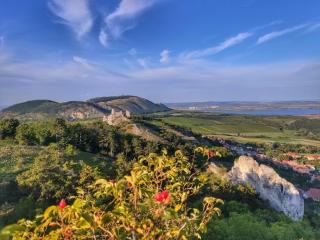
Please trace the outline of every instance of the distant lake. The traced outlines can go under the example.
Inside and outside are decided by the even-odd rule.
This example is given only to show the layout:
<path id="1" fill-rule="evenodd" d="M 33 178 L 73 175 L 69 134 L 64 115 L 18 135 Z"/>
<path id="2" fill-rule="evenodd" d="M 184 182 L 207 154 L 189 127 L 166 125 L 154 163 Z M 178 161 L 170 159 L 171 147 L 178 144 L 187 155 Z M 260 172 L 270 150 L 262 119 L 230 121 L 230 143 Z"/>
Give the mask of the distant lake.
<path id="1" fill-rule="evenodd" d="M 253 115 L 283 115 L 281 116 L 288 115 L 298 116 L 305 115 L 320 115 L 320 109 L 315 109 L 297 108 L 291 108 L 287 109 L 275 109 L 255 110 L 208 110 L 205 112 L 212 112 L 221 113 L 234 114 Z"/>

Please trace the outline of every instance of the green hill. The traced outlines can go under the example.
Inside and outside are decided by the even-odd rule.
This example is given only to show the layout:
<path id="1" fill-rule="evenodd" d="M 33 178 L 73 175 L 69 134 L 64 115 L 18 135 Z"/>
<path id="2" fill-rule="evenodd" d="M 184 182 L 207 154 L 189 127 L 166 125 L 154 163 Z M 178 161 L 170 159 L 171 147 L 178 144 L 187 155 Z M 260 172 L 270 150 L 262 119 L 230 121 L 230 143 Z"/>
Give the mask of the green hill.
<path id="1" fill-rule="evenodd" d="M 32 101 L 28 101 L 21 103 L 16 104 L 6 108 L 1 111 L 4 113 L 23 114 L 33 112 L 42 112 L 49 108 L 51 108 L 59 104 L 59 103 L 49 100 L 30 100 Z"/>
<path id="2" fill-rule="evenodd" d="M 110 113 L 110 109 L 114 108 L 120 110 L 127 110 L 134 114 L 151 113 L 171 110 L 164 105 L 160 104 L 156 104 L 146 99 L 134 96 L 119 96 L 117 97 L 104 97 L 91 99 L 87 101 L 73 101 L 60 103 L 49 100 L 34 100 L 16 104 L 4 109 L 0 113 L 0 117 L 14 117 L 23 120 L 33 120 L 49 118 L 61 117 L 69 120 L 102 118 L 106 114 Z"/>

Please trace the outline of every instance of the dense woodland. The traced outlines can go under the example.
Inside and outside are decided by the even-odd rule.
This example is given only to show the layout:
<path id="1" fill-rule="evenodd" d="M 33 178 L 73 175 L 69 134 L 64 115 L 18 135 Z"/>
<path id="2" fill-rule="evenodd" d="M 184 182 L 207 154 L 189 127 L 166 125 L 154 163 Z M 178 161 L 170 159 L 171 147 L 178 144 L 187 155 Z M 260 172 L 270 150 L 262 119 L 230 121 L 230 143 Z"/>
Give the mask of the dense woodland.
<path id="1" fill-rule="evenodd" d="M 127 134 L 118 128 L 109 126 L 100 121 L 70 122 L 60 119 L 25 123 L 10 118 L 0 121 L 0 217 L 1 239 L 8 239 L 14 235 L 14 239 L 175 239 L 192 239 L 200 236 L 204 239 L 320 239 L 319 224 L 320 212 L 316 209 L 301 222 L 293 222 L 285 216 L 270 209 L 266 203 L 262 202 L 249 186 L 235 186 L 207 172 L 206 167 L 210 161 L 218 161 L 230 164 L 237 157 L 214 141 L 194 142 L 189 142 L 174 134 L 162 130 L 163 143 L 149 142 L 139 137 Z M 192 133 L 192 131 L 177 127 L 177 129 Z M 147 119 L 134 119 L 141 122 Z"/>

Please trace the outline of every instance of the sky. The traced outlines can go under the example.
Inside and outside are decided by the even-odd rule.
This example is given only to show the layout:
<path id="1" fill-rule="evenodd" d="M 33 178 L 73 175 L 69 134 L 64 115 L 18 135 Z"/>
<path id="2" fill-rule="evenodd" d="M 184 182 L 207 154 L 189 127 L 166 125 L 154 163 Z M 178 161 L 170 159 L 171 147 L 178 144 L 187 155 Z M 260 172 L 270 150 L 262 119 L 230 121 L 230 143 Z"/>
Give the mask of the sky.
<path id="1" fill-rule="evenodd" d="M 0 7 L 0 106 L 35 99 L 49 99 L 59 101 L 82 100 L 100 96 L 129 95 L 136 95 L 158 102 L 232 101 L 273 101 L 296 100 L 320 100 L 320 0 L 145 0 L 1 0 Z"/>

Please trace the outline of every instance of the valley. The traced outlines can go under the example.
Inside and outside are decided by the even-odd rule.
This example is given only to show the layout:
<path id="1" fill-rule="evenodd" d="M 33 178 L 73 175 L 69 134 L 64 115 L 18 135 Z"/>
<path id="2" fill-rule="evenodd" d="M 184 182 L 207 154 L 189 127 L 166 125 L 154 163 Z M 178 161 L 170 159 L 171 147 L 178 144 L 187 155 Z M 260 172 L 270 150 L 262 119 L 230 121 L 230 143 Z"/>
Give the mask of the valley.
<path id="1" fill-rule="evenodd" d="M 209 185 L 212 190 L 202 190 L 201 193 L 224 201 L 224 205 L 219 205 L 222 210 L 222 217 L 214 218 L 209 224 L 209 231 L 203 235 L 204 239 L 210 239 L 210 235 L 223 229 L 218 230 L 213 224 L 221 224 L 225 221 L 237 221 L 240 216 L 261 225 L 263 229 L 268 228 L 268 224 L 283 224 L 291 231 L 300 224 L 304 224 L 305 232 L 301 232 L 299 236 L 319 236 L 317 219 L 318 215 L 319 199 L 316 192 L 320 187 L 320 159 L 307 160 L 320 155 L 320 142 L 318 129 L 319 119 L 308 116 L 261 116 L 237 115 L 171 110 L 165 107 L 137 97 L 119 96 L 121 97 L 97 98 L 87 102 L 57 103 L 50 101 L 33 101 L 7 108 L 1 113 L 0 168 L 1 193 L 2 199 L 0 209 L 0 226 L 12 224 L 21 218 L 33 218 L 37 211 L 42 211 L 47 207 L 62 198 L 72 202 L 70 197 L 77 195 L 74 187 L 84 189 L 100 178 L 118 179 L 128 176 L 141 157 L 160 153 L 166 148 L 168 156 L 175 156 L 175 151 L 179 151 L 188 158 L 197 157 L 192 161 L 198 161 L 199 171 L 206 168 L 211 169 L 207 175 Z M 239 156 L 248 164 L 252 161 L 268 166 L 278 174 L 278 183 L 274 185 L 263 174 L 254 182 L 245 182 L 233 184 L 229 178 L 222 177 L 231 174 L 231 168 L 235 168 Z M 279 199 L 266 197 L 278 188 L 278 184 L 288 187 L 286 180 L 297 190 L 291 190 Z M 290 191 L 300 192 L 298 203 L 289 203 Z M 271 192 L 263 196 L 267 190 L 257 186 L 261 180 L 270 185 Z M 287 207 L 291 204 L 300 204 L 298 215 Z M 253 215 L 260 211 L 262 218 L 273 215 L 272 219 L 265 222 Z M 205 158 L 194 154 L 195 149 L 202 149 Z M 235 204 L 246 212 L 228 209 Z M 54 177 L 59 176 L 68 180 L 64 183 Z M 195 198 L 197 203 L 201 199 L 200 195 Z M 250 161 L 243 156 L 253 157 Z M 194 200 L 186 205 L 193 206 Z M 253 166 L 254 171 L 262 171 Z M 270 240 L 275 235 L 270 234 Z M 13 120 L 14 115 L 18 120 Z"/>

